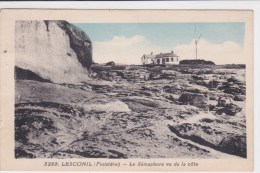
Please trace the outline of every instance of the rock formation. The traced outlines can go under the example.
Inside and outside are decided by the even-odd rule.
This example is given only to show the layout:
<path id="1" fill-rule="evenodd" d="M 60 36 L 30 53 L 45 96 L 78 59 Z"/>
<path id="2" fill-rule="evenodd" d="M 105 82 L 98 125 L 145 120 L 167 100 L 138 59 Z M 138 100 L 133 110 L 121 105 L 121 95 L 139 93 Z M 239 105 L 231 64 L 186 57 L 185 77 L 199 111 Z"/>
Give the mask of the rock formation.
<path id="1" fill-rule="evenodd" d="M 17 67 L 15 67 L 15 79 L 20 80 L 20 79 L 23 80 L 33 80 L 41 82 L 51 82 L 51 81 L 44 79 L 38 75 L 29 70 L 24 69 Z"/>
<path id="2" fill-rule="evenodd" d="M 92 45 L 90 40 L 84 32 L 65 21 L 16 21 L 15 102 L 15 158 L 136 158 L 222 158 L 247 158 L 246 127 L 246 84 L 245 79 L 246 69 L 241 67 L 204 65 L 152 66 L 119 65 L 111 63 L 106 65 L 98 64 L 92 64 Z M 88 75 L 91 67 L 92 72 L 90 81 Z"/>
<path id="3" fill-rule="evenodd" d="M 93 76 L 91 81 L 80 84 L 58 84 L 45 81 L 30 70 L 18 69 L 19 75 L 15 83 L 15 158 L 128 158 L 210 158 L 219 159 L 232 158 L 247 158 L 246 127 L 247 118 L 246 111 L 246 96 L 241 93 L 228 94 L 224 92 L 226 86 L 239 85 L 241 89 L 246 86 L 245 79 L 246 69 L 227 69 L 222 66 L 202 68 L 198 67 L 191 68 L 184 66 L 162 67 L 125 66 L 121 65 L 110 66 L 95 64 L 91 68 Z M 207 83 L 218 80 L 217 89 Z M 143 75 L 153 74 L 151 78 L 146 80 Z M 208 85 L 198 85 L 197 81 L 202 81 Z M 235 95 L 241 97 L 235 99 Z"/>
<path id="4" fill-rule="evenodd" d="M 57 83 L 79 83 L 87 80 L 92 61 L 92 44 L 89 38 L 82 30 L 71 24 L 65 21 L 17 21 L 15 27 L 15 54 L 16 60 L 15 65 L 21 68 L 29 70 L 36 74 L 42 78 Z"/>
<path id="5" fill-rule="evenodd" d="M 211 61 L 208 61 L 201 59 L 197 60 L 184 60 L 180 61 L 179 65 L 180 64 L 191 65 L 203 65 L 201 64 L 206 65 L 215 65 L 215 63 Z"/>

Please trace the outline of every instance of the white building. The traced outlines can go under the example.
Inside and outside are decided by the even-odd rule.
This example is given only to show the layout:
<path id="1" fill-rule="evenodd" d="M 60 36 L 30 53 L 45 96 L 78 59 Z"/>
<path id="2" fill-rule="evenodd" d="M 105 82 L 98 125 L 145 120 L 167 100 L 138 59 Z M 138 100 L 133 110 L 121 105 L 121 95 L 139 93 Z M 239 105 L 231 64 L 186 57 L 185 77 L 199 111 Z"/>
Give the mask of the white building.
<path id="1" fill-rule="evenodd" d="M 173 51 L 169 53 L 161 53 L 156 55 L 155 59 L 155 63 L 158 64 L 179 64 L 179 57 L 180 56 L 176 55 Z"/>
<path id="2" fill-rule="evenodd" d="M 154 59 L 155 61 L 155 54 L 154 56 L 152 52 L 151 54 L 144 54 L 141 59 L 141 63 L 144 65 L 147 64 L 154 64 L 155 63 Z"/>
<path id="3" fill-rule="evenodd" d="M 148 64 L 179 64 L 179 57 L 180 56 L 176 55 L 173 51 L 169 53 L 162 53 L 155 55 L 153 55 L 153 53 L 147 55 L 143 55 L 141 59 L 143 65 Z"/>

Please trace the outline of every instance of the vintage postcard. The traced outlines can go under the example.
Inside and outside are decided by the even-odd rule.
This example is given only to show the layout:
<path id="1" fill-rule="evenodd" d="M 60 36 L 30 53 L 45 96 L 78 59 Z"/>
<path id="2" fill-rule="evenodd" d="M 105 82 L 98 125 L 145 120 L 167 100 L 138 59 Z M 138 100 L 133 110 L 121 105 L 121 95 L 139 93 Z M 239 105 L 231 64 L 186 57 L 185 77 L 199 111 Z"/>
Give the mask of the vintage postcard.
<path id="1" fill-rule="evenodd" d="M 1 88 L 0 165 L 0 170 L 71 171 L 195 171 L 253 171 L 253 12 L 248 10 L 86 10 L 64 10 L 2 9 L 1 14 L 1 63 Z"/>

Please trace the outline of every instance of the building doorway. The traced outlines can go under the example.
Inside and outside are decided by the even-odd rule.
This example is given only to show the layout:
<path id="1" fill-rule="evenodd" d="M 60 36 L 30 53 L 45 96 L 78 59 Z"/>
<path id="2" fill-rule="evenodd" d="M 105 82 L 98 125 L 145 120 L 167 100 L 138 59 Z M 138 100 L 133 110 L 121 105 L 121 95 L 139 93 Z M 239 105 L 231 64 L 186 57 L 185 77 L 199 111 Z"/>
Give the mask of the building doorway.
<path id="1" fill-rule="evenodd" d="M 164 66 L 165 63 L 165 59 L 162 59 L 162 63 Z"/>

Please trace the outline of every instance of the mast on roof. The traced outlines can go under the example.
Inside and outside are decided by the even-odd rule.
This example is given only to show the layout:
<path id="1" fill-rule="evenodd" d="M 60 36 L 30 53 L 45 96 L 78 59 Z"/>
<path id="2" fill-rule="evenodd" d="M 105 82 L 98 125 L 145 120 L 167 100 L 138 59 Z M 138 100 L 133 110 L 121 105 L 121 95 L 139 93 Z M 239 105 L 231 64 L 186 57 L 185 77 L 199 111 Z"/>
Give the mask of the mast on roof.
<path id="1" fill-rule="evenodd" d="M 197 61 L 198 56 L 197 58 L 198 54 L 198 48 L 197 48 L 199 41 L 201 37 L 201 33 L 200 35 L 196 40 L 195 38 L 195 43 L 196 55 L 195 56 Z M 195 35 L 197 31 L 197 29 L 196 24 L 195 26 Z"/>
<path id="2" fill-rule="evenodd" d="M 198 43 L 201 37 L 201 34 L 196 40 L 195 38 L 195 42 L 196 52 L 196 61 L 197 59 L 198 50 L 197 47 Z"/>

